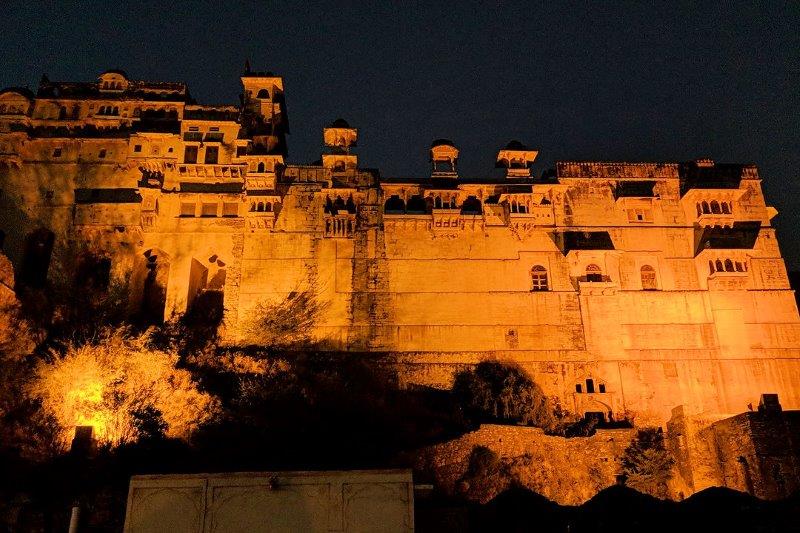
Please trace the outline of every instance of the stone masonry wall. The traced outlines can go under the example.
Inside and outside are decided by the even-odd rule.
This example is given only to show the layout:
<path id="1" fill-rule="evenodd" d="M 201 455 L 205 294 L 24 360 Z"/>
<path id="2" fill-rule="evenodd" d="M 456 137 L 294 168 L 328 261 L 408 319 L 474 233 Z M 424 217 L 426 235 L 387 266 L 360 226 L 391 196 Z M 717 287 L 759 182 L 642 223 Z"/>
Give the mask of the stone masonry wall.
<path id="1" fill-rule="evenodd" d="M 458 482 L 467 471 L 470 454 L 475 446 L 486 446 L 510 466 L 511 473 L 521 485 L 563 505 L 579 505 L 604 488 L 614 484 L 620 469 L 619 459 L 635 434 L 635 430 L 599 430 L 591 437 L 569 439 L 547 435 L 539 428 L 484 424 L 478 429 L 457 439 L 419 450 L 415 456 L 416 468 L 433 473 L 435 484 L 448 494 L 460 490 Z M 494 493 L 482 494 L 482 499 L 490 499 Z"/>

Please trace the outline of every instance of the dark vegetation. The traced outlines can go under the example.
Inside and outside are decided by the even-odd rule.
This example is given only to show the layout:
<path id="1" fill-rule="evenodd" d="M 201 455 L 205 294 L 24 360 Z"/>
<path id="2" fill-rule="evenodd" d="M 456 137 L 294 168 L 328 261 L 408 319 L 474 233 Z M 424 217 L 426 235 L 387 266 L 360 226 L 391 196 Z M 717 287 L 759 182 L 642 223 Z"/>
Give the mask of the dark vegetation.
<path id="1" fill-rule="evenodd" d="M 626 485 L 640 491 L 655 495 L 662 498 L 667 498 L 667 484 L 671 476 L 674 460 L 665 446 L 663 433 L 661 428 L 650 428 L 639 429 L 639 431 L 625 451 L 622 458 L 622 478 Z"/>
<path id="2" fill-rule="evenodd" d="M 718 488 L 706 489 L 681 502 L 662 500 L 641 493 L 627 487 L 618 485 L 605 489 L 580 507 L 561 506 L 527 489 L 512 487 L 484 505 L 470 503 L 460 499 L 432 498 L 415 501 L 415 529 L 421 533 L 448 531 L 453 532 L 508 532 L 577 533 L 581 532 L 634 533 L 646 532 L 659 533 L 685 532 L 770 533 L 800 531 L 800 500 L 797 496 L 781 501 L 765 501 L 728 489 Z"/>
<path id="3" fill-rule="evenodd" d="M 132 474 L 261 470 L 409 467 L 407 451 L 458 436 L 484 422 L 533 425 L 563 436 L 591 435 L 595 421 L 576 420 L 559 411 L 519 367 L 489 361 L 458 373 L 452 391 L 399 387 L 391 365 L 379 355 L 323 353 L 310 347 L 308 332 L 319 309 L 311 292 L 298 290 L 276 306 L 263 306 L 252 325 L 263 337 L 251 346 L 224 348 L 217 344 L 217 328 L 223 327 L 219 294 L 206 293 L 187 315 L 154 327 L 142 322 L 126 324 L 126 286 L 117 286 L 89 270 L 78 284 L 50 282 L 43 287 L 19 286 L 18 294 L 23 305 L 10 304 L 0 309 L 5 331 L 0 341 L 0 531 L 63 531 L 72 505 L 80 502 L 84 515 L 83 531 L 121 531 L 129 479 Z M 219 410 L 186 440 L 167 436 L 166 414 L 150 403 L 135 404 L 128 413 L 135 439 L 113 446 L 102 444 L 68 452 L 58 440 L 59 423 L 28 390 L 37 367 L 61 356 L 69 346 L 89 346 L 105 329 L 125 327 L 133 340 L 150 349 L 177 354 L 178 368 L 190 371 L 198 389 L 218 400 Z M 689 500 L 677 508 L 624 488 L 608 491 L 580 508 L 562 507 L 514 486 L 506 467 L 490 449 L 477 447 L 464 477 L 465 493 L 501 483 L 506 491 L 485 506 L 434 497 L 417 501 L 417 526 L 420 531 L 529 531 L 534 523 L 537 531 L 619 531 L 634 525 L 653 532 L 662 524 L 681 524 L 697 518 Z M 661 485 L 659 465 L 664 467 L 663 436 L 642 431 L 625 458 L 629 486 Z M 797 511 L 795 500 L 780 505 L 735 501 L 743 523 L 769 512 Z M 724 492 L 708 505 L 721 507 L 731 496 Z M 611 516 L 606 509 L 620 509 Z"/>

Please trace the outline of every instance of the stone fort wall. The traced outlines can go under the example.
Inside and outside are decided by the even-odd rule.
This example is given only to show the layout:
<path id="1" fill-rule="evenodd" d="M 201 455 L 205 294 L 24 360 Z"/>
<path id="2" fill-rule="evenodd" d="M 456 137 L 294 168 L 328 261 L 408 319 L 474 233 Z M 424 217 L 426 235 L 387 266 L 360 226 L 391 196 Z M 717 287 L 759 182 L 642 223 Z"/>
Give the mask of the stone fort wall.
<path id="1" fill-rule="evenodd" d="M 553 173 L 534 180 L 527 167 L 537 153 L 512 143 L 497 156 L 507 175 L 468 181 L 457 176 L 457 148 L 445 141 L 433 143 L 431 176 L 394 180 L 360 168 L 351 150 L 357 131 L 339 120 L 323 131 L 329 149 L 319 165 L 299 166 L 285 164 L 281 79 L 271 75 L 244 74 L 245 102 L 240 110 L 191 104 L 178 88 L 127 81 L 131 89 L 101 89 L 113 72 L 81 89 L 45 81 L 35 97 L 16 90 L 0 91 L 0 104 L 22 110 L 0 115 L 0 238 L 21 282 L 44 290 L 58 278 L 69 279 L 86 254 L 105 259 L 110 278 L 129 286 L 131 313 L 146 311 L 162 320 L 188 311 L 204 293 L 219 294 L 225 308 L 224 339 L 231 343 L 248 342 L 251 319 L 301 291 L 318 303 L 309 334 L 324 349 L 389 354 L 406 382 L 447 387 L 456 370 L 489 358 L 520 364 L 566 410 L 663 425 L 678 404 L 692 413 L 737 413 L 765 392 L 779 393 L 785 408 L 800 408 L 800 320 L 771 221 L 776 212 L 765 202 L 757 169 L 749 165 L 724 165 L 705 160 L 688 163 L 559 163 Z M 109 107 L 120 107 L 118 115 L 98 114 Z"/>

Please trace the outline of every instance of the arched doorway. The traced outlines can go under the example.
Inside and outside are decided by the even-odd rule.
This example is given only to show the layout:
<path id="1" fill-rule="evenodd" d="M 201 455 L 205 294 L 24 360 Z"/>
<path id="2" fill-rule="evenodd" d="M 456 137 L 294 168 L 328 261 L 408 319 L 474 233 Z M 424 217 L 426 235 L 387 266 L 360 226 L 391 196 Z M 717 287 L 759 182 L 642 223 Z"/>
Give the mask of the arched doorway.
<path id="1" fill-rule="evenodd" d="M 20 278 L 23 283 L 31 287 L 38 288 L 44 287 L 46 283 L 55 239 L 54 233 L 44 228 L 41 228 L 28 235 L 26 239 L 21 271 Z"/>
<path id="2" fill-rule="evenodd" d="M 156 324 L 163 323 L 164 319 L 170 265 L 168 256 L 159 250 L 154 250 L 145 251 L 145 262 L 146 275 L 143 288 L 141 314 L 144 321 L 149 324 Z"/>

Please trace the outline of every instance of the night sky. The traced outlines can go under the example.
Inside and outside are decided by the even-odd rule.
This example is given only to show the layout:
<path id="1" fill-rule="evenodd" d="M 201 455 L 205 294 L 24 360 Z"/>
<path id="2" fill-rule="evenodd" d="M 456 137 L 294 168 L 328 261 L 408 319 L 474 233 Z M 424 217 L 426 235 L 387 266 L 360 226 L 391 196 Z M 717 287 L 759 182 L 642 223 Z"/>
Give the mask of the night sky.
<path id="1" fill-rule="evenodd" d="M 320 157 L 322 126 L 341 116 L 360 129 L 359 150 L 362 166 L 379 167 L 384 176 L 418 176 L 428 173 L 427 148 L 435 137 L 450 137 L 461 150 L 461 175 L 476 178 L 491 173 L 497 148 L 516 138 L 541 151 L 535 174 L 560 160 L 678 161 L 706 157 L 725 162 L 755 162 L 760 168 L 768 199 L 780 212 L 777 222 L 784 253 L 791 267 L 800 269 L 800 213 L 798 209 L 800 145 L 800 3 L 702 2 L 691 3 L 599 2 L 536 6 L 532 3 L 458 3 L 456 7 L 441 7 L 438 2 L 397 2 L 402 7 L 290 2 L 130 2 L 128 8 L 109 1 L 24 2 L 4 1 L 0 39 L 0 86 L 36 86 L 43 72 L 54 80 L 89 81 L 106 68 L 123 68 L 132 79 L 188 82 L 192 96 L 202 103 L 237 103 L 240 90 L 238 77 L 248 57 L 254 70 L 271 70 L 284 77 L 290 126 L 289 161 L 306 164 Z"/>

